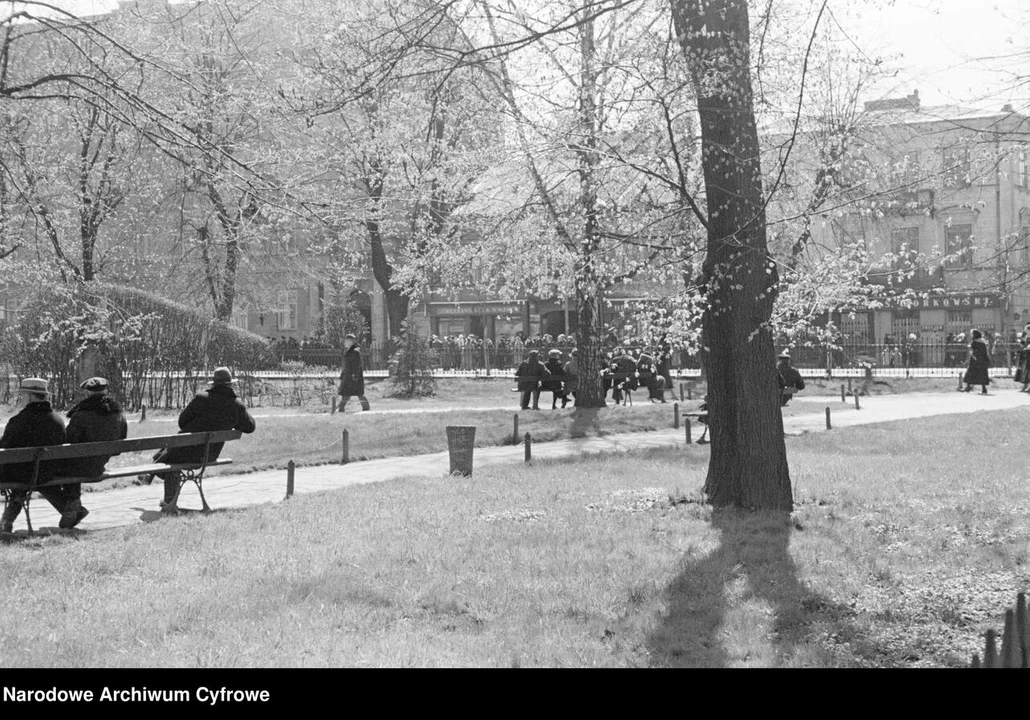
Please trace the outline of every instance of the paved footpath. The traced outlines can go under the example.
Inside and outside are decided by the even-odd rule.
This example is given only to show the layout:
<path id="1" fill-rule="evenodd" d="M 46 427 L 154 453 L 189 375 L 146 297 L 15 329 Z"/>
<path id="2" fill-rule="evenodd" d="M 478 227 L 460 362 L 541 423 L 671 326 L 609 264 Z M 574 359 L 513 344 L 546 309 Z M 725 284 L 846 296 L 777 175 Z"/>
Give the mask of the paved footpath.
<path id="1" fill-rule="evenodd" d="M 985 396 L 975 393 L 924 393 L 861 397 L 859 410 L 855 410 L 852 399 L 846 412 L 839 396 L 796 396 L 794 403 L 803 413 L 785 418 L 785 431 L 791 435 L 825 431 L 825 407 L 830 407 L 833 432 L 850 426 L 937 415 L 990 411 L 1030 406 L 1030 395 L 1006 388 Z M 294 494 L 312 493 L 409 476 L 441 476 L 449 471 L 449 454 L 445 450 L 434 454 L 364 461 L 341 465 L 327 465 L 296 468 Z M 84 493 L 84 500 L 91 513 L 79 528 L 89 531 L 151 522 L 162 518 L 157 508 L 163 486 L 159 478 L 150 486 L 136 486 L 95 493 Z M 283 501 L 286 489 L 286 470 L 278 469 L 245 474 L 212 476 L 205 484 L 205 494 L 212 508 L 236 508 Z M 683 444 L 685 434 L 683 427 L 652 432 L 630 433 L 538 443 L 532 446 L 532 459 L 548 459 Z M 524 447 L 520 445 L 474 449 L 474 468 L 524 462 Z M 33 526 L 38 529 L 56 528 L 59 517 L 45 500 L 33 500 Z M 194 486 L 186 484 L 179 506 L 186 508 L 200 508 L 199 496 Z M 703 457 L 708 451 L 708 445 L 692 445 L 692 451 Z M 25 529 L 24 513 L 14 529 Z M 695 423 L 695 440 L 699 428 Z"/>

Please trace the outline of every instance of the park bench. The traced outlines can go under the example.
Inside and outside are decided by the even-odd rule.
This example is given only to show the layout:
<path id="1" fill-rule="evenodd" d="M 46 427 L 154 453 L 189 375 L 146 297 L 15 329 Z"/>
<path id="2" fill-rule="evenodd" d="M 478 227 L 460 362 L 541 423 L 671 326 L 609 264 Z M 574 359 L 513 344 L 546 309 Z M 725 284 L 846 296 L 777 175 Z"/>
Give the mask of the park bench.
<path id="1" fill-rule="evenodd" d="M 5 507 L 11 491 L 57 486 L 74 483 L 96 483 L 115 478 L 178 472 L 180 482 L 170 507 L 175 507 L 182 488 L 186 482 L 192 482 L 198 487 L 205 513 L 211 510 L 203 494 L 202 479 L 208 467 L 232 464 L 232 459 L 222 457 L 211 461 L 207 460 L 209 444 L 240 439 L 241 431 L 227 430 L 144 437 L 110 441 L 0 449 L 0 466 L 33 462 L 33 478 L 29 483 L 0 481 L 0 492 L 4 493 Z M 58 475 L 45 483 L 37 483 L 39 463 L 43 461 L 56 461 L 99 456 L 111 456 L 127 453 L 204 445 L 203 461 L 191 463 L 169 463 L 153 462 L 141 465 L 106 469 L 102 474 L 94 477 L 79 477 Z M 23 505 L 29 532 L 32 532 L 29 503 L 33 493 L 29 493 Z"/>

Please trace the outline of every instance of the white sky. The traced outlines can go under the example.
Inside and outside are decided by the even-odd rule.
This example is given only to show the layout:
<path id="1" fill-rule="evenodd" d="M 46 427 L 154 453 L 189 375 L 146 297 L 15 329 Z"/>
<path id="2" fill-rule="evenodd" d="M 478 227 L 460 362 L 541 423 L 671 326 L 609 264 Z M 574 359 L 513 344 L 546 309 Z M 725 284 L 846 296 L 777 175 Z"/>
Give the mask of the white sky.
<path id="1" fill-rule="evenodd" d="M 1030 0 L 881 0 L 878 7 L 861 9 L 846 0 L 830 0 L 829 6 L 866 54 L 890 58 L 890 66 L 899 70 L 898 77 L 878 88 L 886 96 L 903 96 L 918 88 L 922 105 L 959 104 L 998 109 L 1007 102 L 1030 99 Z M 1017 74 L 1028 78 L 1020 88 L 1014 79 Z"/>
<path id="2" fill-rule="evenodd" d="M 894 79 L 879 86 L 876 93 L 886 96 L 901 96 L 918 89 L 923 106 L 954 103 L 998 110 L 1006 102 L 1017 101 L 1017 107 L 1027 109 L 1030 96 L 1030 0 L 828 0 L 826 22 L 837 21 L 867 55 L 885 57 L 891 66 L 899 71 Z M 90 14 L 115 6 L 115 0 L 50 0 L 75 12 Z M 1013 80 L 1018 74 L 1027 77 L 1027 84 L 1021 87 Z"/>

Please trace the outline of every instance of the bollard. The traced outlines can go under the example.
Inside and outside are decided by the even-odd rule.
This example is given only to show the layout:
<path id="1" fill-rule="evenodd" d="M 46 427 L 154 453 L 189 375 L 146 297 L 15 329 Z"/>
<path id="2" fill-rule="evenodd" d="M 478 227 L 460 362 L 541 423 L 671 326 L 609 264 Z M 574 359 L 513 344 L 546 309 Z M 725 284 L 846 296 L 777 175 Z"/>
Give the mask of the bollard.
<path id="1" fill-rule="evenodd" d="M 337 404 L 336 395 L 332 395 L 331 408 L 331 415 L 334 415 L 337 409 Z"/>
<path id="2" fill-rule="evenodd" d="M 859 394 L 856 392 L 854 395 L 855 406 L 856 410 L 860 410 Z"/>
<path id="3" fill-rule="evenodd" d="M 679 419 L 680 415 L 679 410 L 679 404 L 674 402 L 673 408 L 674 416 L 673 421 L 673 425 L 674 429 L 679 429 Z"/>
<path id="4" fill-rule="evenodd" d="M 342 457 L 341 464 L 347 464 L 349 461 L 349 431 L 345 428 L 342 432 Z"/>
<path id="5" fill-rule="evenodd" d="M 287 483 L 286 498 L 288 499 L 293 496 L 294 490 L 295 466 L 295 461 L 289 460 L 287 467 Z"/>
<path id="6" fill-rule="evenodd" d="M 146 405 L 142 403 L 141 408 L 141 416 L 139 422 L 144 422 L 146 419 Z"/>
<path id="7" fill-rule="evenodd" d="M 849 393 L 852 392 L 852 378 L 848 376 L 847 384 L 847 388 Z"/>
<path id="8" fill-rule="evenodd" d="M 519 439 L 519 416 L 516 412 L 513 419 L 513 435 L 512 440 L 513 444 L 517 444 Z"/>
<path id="9" fill-rule="evenodd" d="M 687 399 L 690 400 L 692 399 L 692 394 L 693 384 L 688 382 L 687 387 Z"/>
<path id="10" fill-rule="evenodd" d="M 530 462 L 531 458 L 531 438 L 530 433 L 527 432 L 524 437 L 525 462 Z"/>
<path id="11" fill-rule="evenodd" d="M 679 383 L 679 398 L 681 402 L 684 401 L 684 383 L 680 382 L 682 383 Z"/>
<path id="12" fill-rule="evenodd" d="M 692 444 L 691 422 L 689 418 L 685 420 L 685 438 L 686 444 Z"/>
<path id="13" fill-rule="evenodd" d="M 962 376 L 960 373 L 958 376 L 958 388 L 956 388 L 960 391 L 963 389 Z"/>
<path id="14" fill-rule="evenodd" d="M 846 403 L 846 399 L 845 386 L 843 382 L 841 385 L 841 401 Z"/>
<path id="15" fill-rule="evenodd" d="M 826 429 L 829 430 L 831 429 L 831 411 L 829 407 L 825 407 L 825 411 Z"/>

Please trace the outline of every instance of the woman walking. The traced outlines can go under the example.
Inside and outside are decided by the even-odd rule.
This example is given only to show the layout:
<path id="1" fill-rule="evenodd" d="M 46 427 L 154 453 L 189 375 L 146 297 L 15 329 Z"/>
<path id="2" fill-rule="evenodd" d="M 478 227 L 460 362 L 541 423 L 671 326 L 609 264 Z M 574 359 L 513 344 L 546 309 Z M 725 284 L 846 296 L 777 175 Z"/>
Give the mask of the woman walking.
<path id="1" fill-rule="evenodd" d="M 968 366 L 964 376 L 965 392 L 970 392 L 973 385 L 981 385 L 983 395 L 988 394 L 987 387 L 990 383 L 988 371 L 991 364 L 989 349 L 980 330 L 972 329 L 972 336 Z"/>

